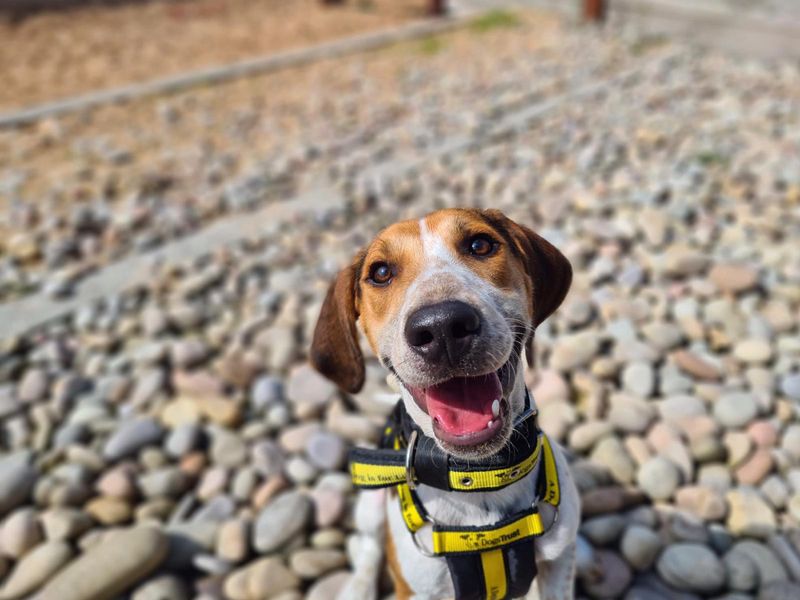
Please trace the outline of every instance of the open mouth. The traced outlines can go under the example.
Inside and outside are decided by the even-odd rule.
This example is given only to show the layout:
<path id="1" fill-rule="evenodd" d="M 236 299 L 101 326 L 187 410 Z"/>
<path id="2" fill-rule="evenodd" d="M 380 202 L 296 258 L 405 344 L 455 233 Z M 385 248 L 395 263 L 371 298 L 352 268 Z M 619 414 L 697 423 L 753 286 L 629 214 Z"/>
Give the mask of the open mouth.
<path id="1" fill-rule="evenodd" d="M 473 446 L 489 441 L 501 431 L 508 414 L 508 405 L 503 396 L 503 386 L 499 371 L 483 375 L 468 377 L 456 377 L 426 388 L 411 388 L 410 391 L 419 405 L 431 417 L 435 434 L 441 441 L 457 446 Z"/>

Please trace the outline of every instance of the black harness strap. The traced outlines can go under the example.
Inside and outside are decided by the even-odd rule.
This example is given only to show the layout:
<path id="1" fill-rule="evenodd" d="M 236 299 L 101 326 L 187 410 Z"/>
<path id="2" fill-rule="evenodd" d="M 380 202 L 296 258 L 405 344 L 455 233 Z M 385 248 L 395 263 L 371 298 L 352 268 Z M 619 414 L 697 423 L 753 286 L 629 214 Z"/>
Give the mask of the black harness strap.
<path id="1" fill-rule="evenodd" d="M 509 443 L 497 453 L 484 459 L 465 461 L 449 455 L 442 450 L 433 438 L 424 435 L 408 414 L 402 402 L 397 403 L 385 426 L 379 449 L 354 448 L 350 455 L 350 466 L 354 484 L 362 488 L 390 487 L 407 481 L 405 444 L 413 432 L 417 433 L 412 465 L 414 482 L 449 491 L 472 492 L 501 489 L 521 479 L 536 466 L 540 449 L 540 438 L 535 412 L 531 407 L 530 399 L 526 391 L 525 410 L 512 431 Z"/>

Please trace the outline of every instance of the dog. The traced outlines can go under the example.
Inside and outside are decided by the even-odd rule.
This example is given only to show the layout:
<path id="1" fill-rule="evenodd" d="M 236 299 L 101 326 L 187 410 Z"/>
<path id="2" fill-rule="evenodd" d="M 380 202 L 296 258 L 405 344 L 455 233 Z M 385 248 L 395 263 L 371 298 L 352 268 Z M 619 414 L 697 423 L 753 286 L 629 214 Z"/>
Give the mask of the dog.
<path id="1" fill-rule="evenodd" d="M 312 366 L 348 393 L 358 393 L 365 381 L 365 363 L 359 344 L 359 328 L 384 367 L 395 377 L 402 394 L 397 408 L 418 438 L 429 442 L 428 455 L 470 467 L 516 449 L 515 435 L 526 413 L 536 415 L 523 378 L 523 354 L 532 367 L 534 330 L 562 304 L 572 280 L 571 265 L 561 252 L 539 235 L 496 210 L 444 209 L 417 220 L 397 222 L 380 232 L 332 282 L 321 309 L 309 353 Z M 557 505 L 543 502 L 537 491 L 546 467 L 533 444 L 531 456 L 539 460 L 522 478 L 513 479 L 521 470 L 503 471 L 513 477 L 502 488 L 462 493 L 415 481 L 411 466 L 393 468 L 395 473 L 404 473 L 409 485 L 361 490 L 355 509 L 355 533 L 348 548 L 355 570 L 339 597 L 345 600 L 376 599 L 384 561 L 393 580 L 397 599 L 496 598 L 517 597 L 563 600 L 574 597 L 576 535 L 580 520 L 580 501 L 564 455 L 555 444 L 546 444 L 560 491 Z M 513 555 L 484 552 L 439 556 L 431 549 L 432 523 L 452 530 L 477 548 L 512 514 L 531 514 L 542 523 L 540 531 L 523 533 L 534 536 L 530 553 L 521 552 L 522 545 L 502 546 L 498 552 L 517 552 Z M 536 584 L 519 589 L 507 580 L 511 568 L 536 574 Z M 424 514 L 425 525 L 419 532 L 410 527 L 405 509 L 417 507 Z M 480 567 L 453 567 L 474 556 L 480 556 Z M 492 588 L 488 572 L 499 573 L 500 583 Z M 505 538 L 521 535 L 506 528 Z M 472 475 L 461 479 L 471 485 Z"/>

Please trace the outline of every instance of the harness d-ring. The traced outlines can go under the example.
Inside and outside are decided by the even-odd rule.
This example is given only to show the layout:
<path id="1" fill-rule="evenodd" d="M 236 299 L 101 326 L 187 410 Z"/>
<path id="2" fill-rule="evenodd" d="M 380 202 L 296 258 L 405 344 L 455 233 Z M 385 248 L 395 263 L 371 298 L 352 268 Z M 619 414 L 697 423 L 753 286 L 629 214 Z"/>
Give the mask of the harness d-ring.
<path id="1" fill-rule="evenodd" d="M 438 557 L 436 554 L 426 548 L 420 541 L 417 536 L 421 529 L 416 531 L 411 534 L 412 539 L 418 551 L 425 557 L 434 558 Z M 433 524 L 433 520 L 426 516 L 426 520 Z"/>
<path id="2" fill-rule="evenodd" d="M 418 439 L 418 433 L 416 429 L 414 429 L 409 436 L 407 449 L 405 459 L 405 470 L 406 482 L 410 490 L 416 489 L 416 479 L 414 467 L 414 462 L 417 439 Z"/>
<path id="3" fill-rule="evenodd" d="M 414 468 L 414 462 L 416 445 L 418 438 L 418 434 L 417 430 L 412 430 L 407 443 L 408 444 L 405 459 L 406 482 L 410 490 L 415 490 L 417 486 Z M 424 556 L 429 557 L 437 557 L 434 553 L 426 548 L 417 537 L 420 530 L 411 532 L 412 539 L 418 551 Z M 426 514 L 419 515 L 433 526 L 435 524 L 434 520 Z"/>

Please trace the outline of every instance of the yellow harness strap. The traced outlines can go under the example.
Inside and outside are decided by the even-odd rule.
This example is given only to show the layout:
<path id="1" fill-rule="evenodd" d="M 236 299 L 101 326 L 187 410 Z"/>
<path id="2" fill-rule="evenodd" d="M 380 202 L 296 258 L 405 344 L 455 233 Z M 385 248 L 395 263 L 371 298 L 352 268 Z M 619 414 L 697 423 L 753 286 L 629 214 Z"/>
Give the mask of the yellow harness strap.
<path id="1" fill-rule="evenodd" d="M 480 557 L 484 576 L 485 596 L 486 600 L 498 600 L 506 597 L 507 589 L 507 580 L 505 566 L 505 561 L 502 549 L 496 549 L 481 553 Z"/>
<path id="2" fill-rule="evenodd" d="M 448 472 L 449 487 L 455 491 L 483 491 L 499 489 L 507 486 L 521 479 L 531 472 L 536 465 L 541 453 L 542 441 L 542 436 L 539 436 L 534 452 L 520 462 L 507 467 L 488 470 L 474 470 L 468 471 L 452 470 Z M 350 460 L 350 472 L 354 486 L 367 488 L 396 486 L 406 482 L 406 469 L 404 465 L 398 464 L 382 464 L 375 462 L 371 463 L 363 460 Z"/>
<path id="3" fill-rule="evenodd" d="M 540 514 L 535 508 L 519 513 L 519 517 L 503 525 L 484 528 L 460 528 L 446 529 L 435 526 L 433 532 L 433 552 L 437 555 L 467 552 L 479 552 L 499 548 L 507 544 L 530 537 L 541 535 L 545 532 Z M 540 500 L 557 507 L 560 501 L 560 489 L 557 469 L 552 448 L 545 434 L 541 434 L 536 456 L 542 455 L 544 473 L 539 486 Z M 397 488 L 401 512 L 405 523 L 412 535 L 419 531 L 425 524 L 427 517 L 421 504 L 407 484 L 402 482 Z"/>
<path id="4" fill-rule="evenodd" d="M 519 480 L 532 471 L 538 460 L 542 445 L 542 439 L 540 435 L 534 452 L 518 464 L 503 468 L 484 471 L 449 471 L 450 488 L 454 490 L 466 490 L 470 491 L 495 489 L 499 487 L 504 487 Z"/>
<path id="5" fill-rule="evenodd" d="M 560 501 L 560 487 L 558 473 L 554 455 L 551 445 L 546 435 L 542 434 L 544 453 L 545 484 L 544 491 L 540 490 L 541 498 L 539 498 L 557 508 Z"/>
<path id="6" fill-rule="evenodd" d="M 407 484 L 403 483 L 397 487 L 398 496 L 402 515 L 408 530 L 413 534 L 423 527 L 426 521 L 425 517 L 421 514 L 418 502 L 413 498 L 413 493 Z"/>
<path id="7" fill-rule="evenodd" d="M 544 533 L 541 518 L 538 511 L 532 510 L 508 524 L 499 527 L 489 528 L 465 528 L 449 530 L 439 530 L 434 527 L 433 536 L 433 552 L 438 555 L 469 552 L 480 552 L 494 549 Z"/>

